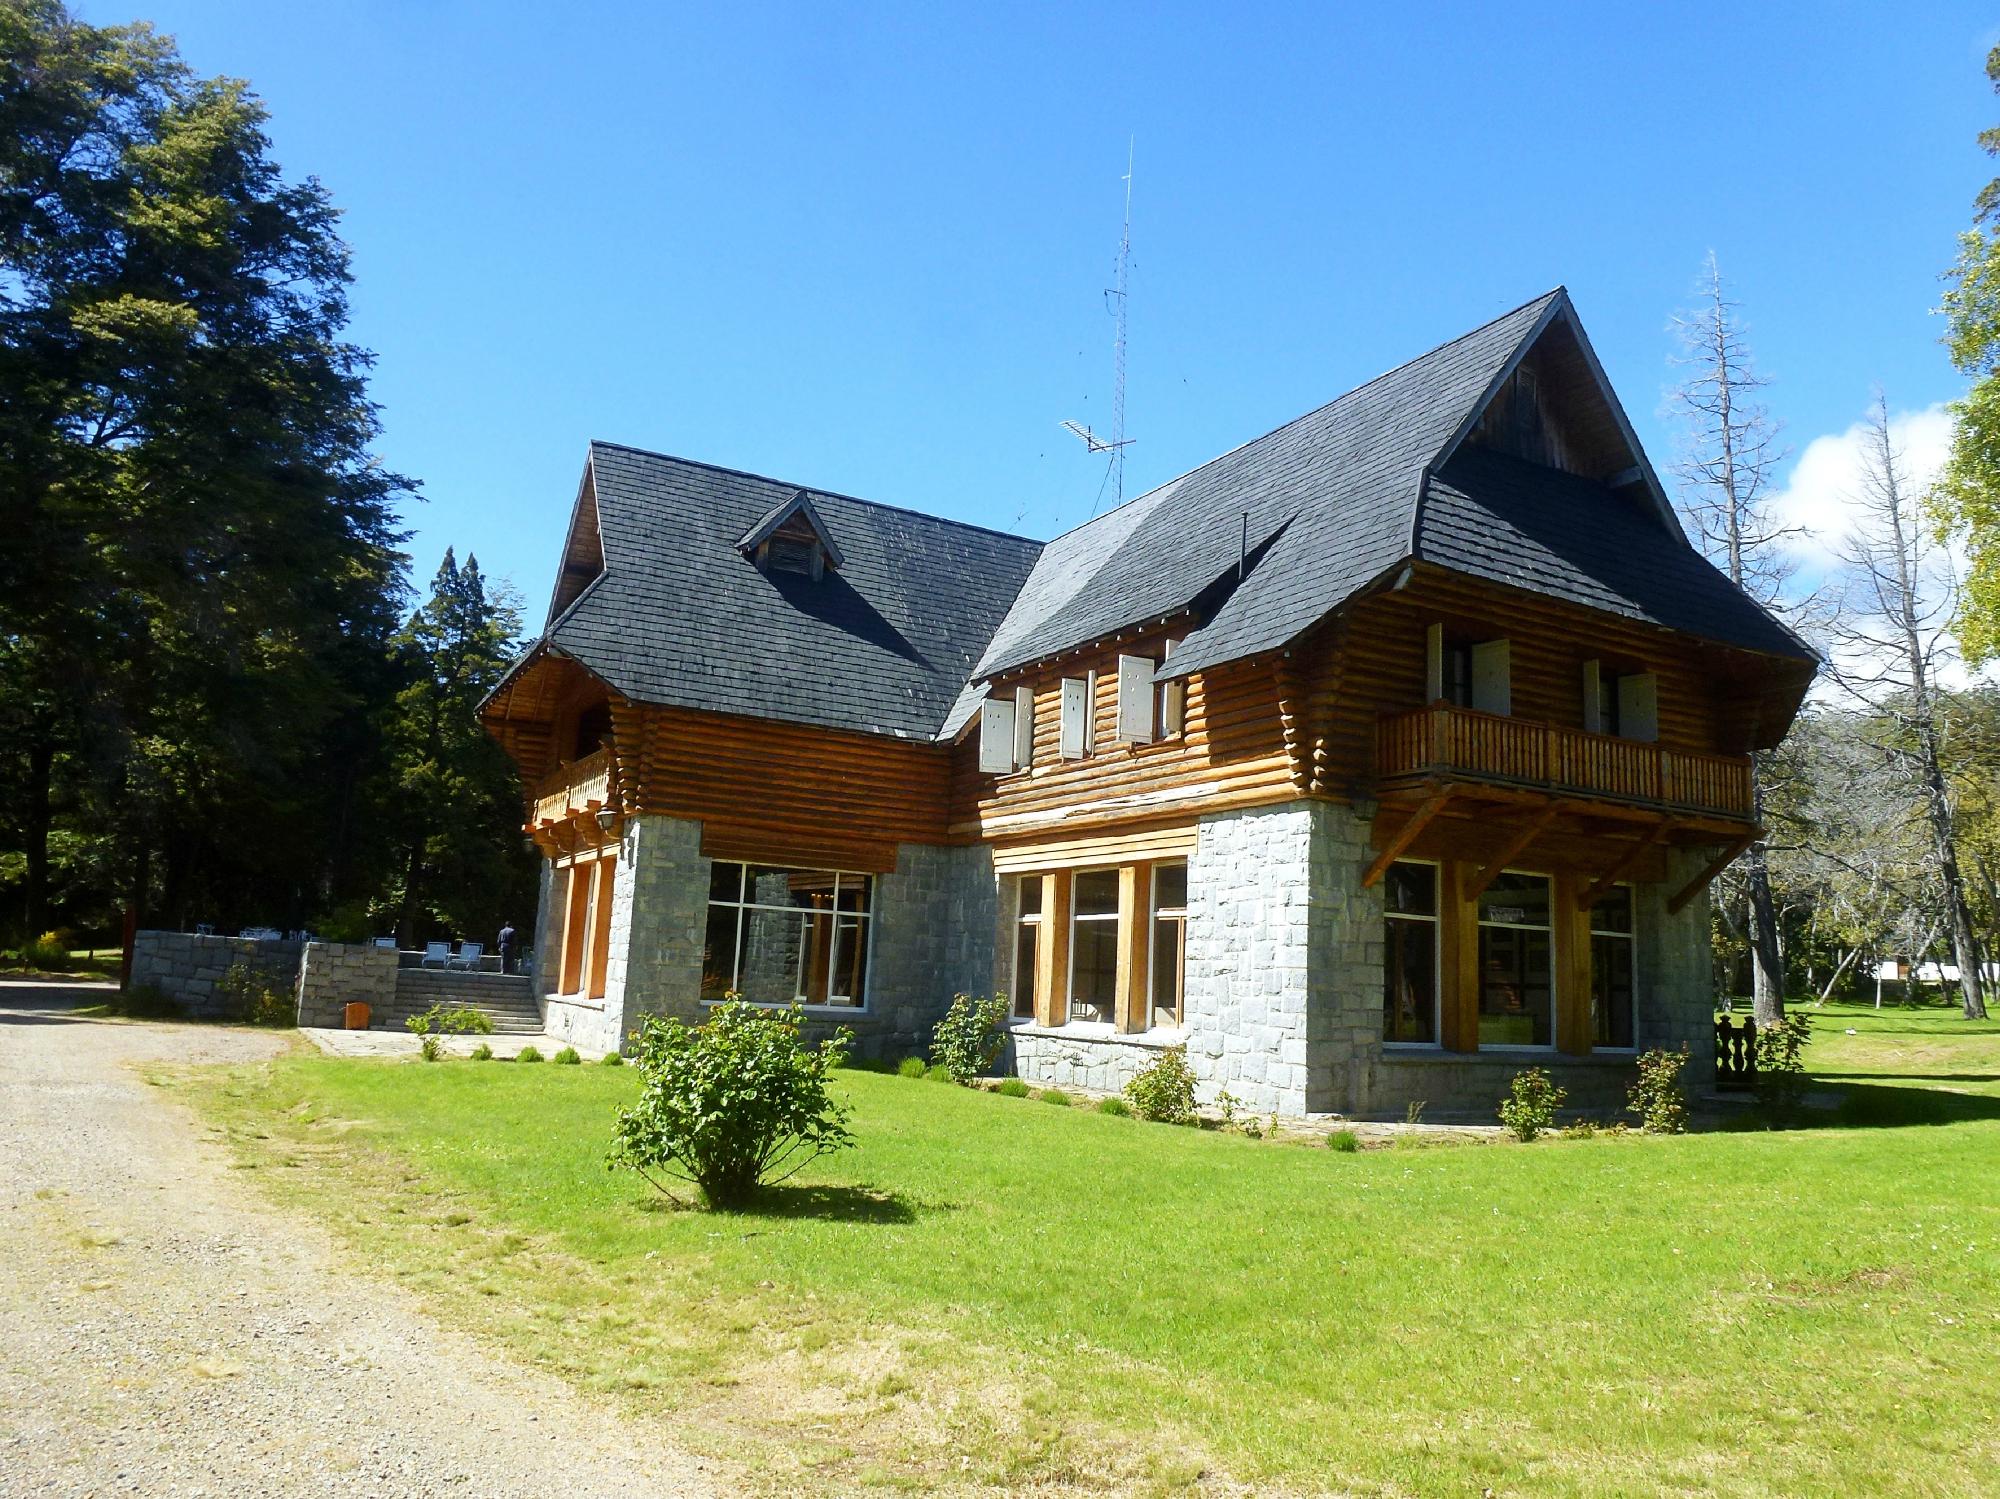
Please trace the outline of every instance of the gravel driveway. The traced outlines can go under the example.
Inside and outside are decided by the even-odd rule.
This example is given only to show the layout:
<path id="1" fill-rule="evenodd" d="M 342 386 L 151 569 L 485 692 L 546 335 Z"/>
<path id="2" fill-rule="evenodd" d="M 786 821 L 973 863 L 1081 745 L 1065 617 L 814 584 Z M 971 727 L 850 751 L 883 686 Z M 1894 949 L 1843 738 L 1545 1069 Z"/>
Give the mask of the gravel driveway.
<path id="1" fill-rule="evenodd" d="M 286 1045 L 280 1036 L 199 1026 L 92 1021 L 69 1012 L 102 997 L 89 987 L 0 983 L 0 1494 L 670 1495 L 718 1493 L 718 1476 L 607 1410 L 427 1318 L 406 1292 L 348 1269 L 323 1233 L 258 1201 L 187 1112 L 138 1077 L 128 1062 L 256 1060 Z"/>

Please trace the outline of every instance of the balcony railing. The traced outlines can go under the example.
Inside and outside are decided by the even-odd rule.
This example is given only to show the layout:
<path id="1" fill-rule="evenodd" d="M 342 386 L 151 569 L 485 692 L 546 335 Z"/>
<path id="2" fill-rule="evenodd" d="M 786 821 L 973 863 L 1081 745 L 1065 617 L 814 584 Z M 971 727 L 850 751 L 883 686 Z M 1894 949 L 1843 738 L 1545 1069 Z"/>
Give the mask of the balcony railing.
<path id="1" fill-rule="evenodd" d="M 610 805 L 612 800 L 611 770 L 608 752 L 601 749 L 592 754 L 562 765 L 539 783 L 534 791 L 532 822 L 563 821 L 576 814 Z"/>
<path id="2" fill-rule="evenodd" d="M 1695 753 L 1438 703 L 1378 720 L 1375 764 L 1380 781 L 1428 775 L 1448 775 L 1749 819 L 1752 805 L 1750 760 L 1746 757 Z"/>

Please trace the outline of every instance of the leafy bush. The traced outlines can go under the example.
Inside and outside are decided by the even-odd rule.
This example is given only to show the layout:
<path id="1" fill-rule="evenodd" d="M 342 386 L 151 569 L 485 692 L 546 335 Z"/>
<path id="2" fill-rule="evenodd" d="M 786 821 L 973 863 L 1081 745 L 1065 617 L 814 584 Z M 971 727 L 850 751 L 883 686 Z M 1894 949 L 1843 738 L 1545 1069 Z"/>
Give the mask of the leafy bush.
<path id="1" fill-rule="evenodd" d="M 1226 1088 L 1218 1091 L 1214 1102 L 1219 1112 L 1220 1127 L 1227 1130 L 1235 1124 L 1236 1112 L 1241 1102 Z"/>
<path id="2" fill-rule="evenodd" d="M 1792 1011 L 1775 1023 L 1759 1029 L 1756 1043 L 1757 1093 L 1768 1115 L 1777 1122 L 1789 1122 L 1797 1117 L 1809 1081 L 1804 1068 L 1803 1054 L 1811 1035 L 1811 1016 L 1803 1011 Z"/>
<path id="3" fill-rule="evenodd" d="M 852 1040 L 845 1028 L 815 1048 L 803 1043 L 798 1006 L 777 1014 L 739 1001 L 724 1001 L 696 1028 L 659 1016 L 646 1016 L 633 1061 L 645 1079 L 639 1100 L 619 1114 L 608 1166 L 634 1169 L 664 1193 L 664 1177 L 693 1183 L 711 1208 L 731 1208 L 747 1202 L 762 1187 L 784 1179 L 820 1156 L 852 1145 L 847 1109 L 830 1097 L 827 1077 Z"/>
<path id="4" fill-rule="evenodd" d="M 1333 1132 L 1328 1136 L 1327 1143 L 1329 1149 L 1339 1153 L 1357 1153 L 1361 1148 L 1359 1136 L 1352 1128 L 1343 1128 Z"/>
<path id="5" fill-rule="evenodd" d="M 1628 1093 L 1627 1111 L 1639 1117 L 1641 1130 L 1650 1134 L 1671 1134 L 1685 1132 L 1688 1118 L 1687 1095 L 1682 1075 L 1689 1058 L 1684 1043 L 1680 1050 L 1652 1049 L 1638 1058 L 1636 1079 Z"/>
<path id="6" fill-rule="evenodd" d="M 1503 1125 L 1520 1141 L 1529 1142 L 1552 1127 L 1557 1113 L 1567 1098 L 1567 1091 L 1558 1086 L 1543 1068 L 1530 1067 L 1515 1075 L 1511 1082 L 1509 1097 L 1500 1104 L 1498 1114 Z"/>
<path id="7" fill-rule="evenodd" d="M 555 1065 L 578 1065 L 582 1062 L 580 1056 L 573 1047 L 565 1046 L 550 1058 L 551 1063 Z"/>
<path id="8" fill-rule="evenodd" d="M 441 1036 L 434 1033 L 422 1033 L 420 1037 L 420 1055 L 424 1062 L 437 1062 L 443 1059 L 443 1041 Z"/>
<path id="9" fill-rule="evenodd" d="M 52 930 L 43 933 L 27 945 L 22 954 L 26 967 L 51 972 L 67 972 L 73 965 L 69 934 L 58 930 Z"/>
<path id="10" fill-rule="evenodd" d="M 904 1058 L 897 1068 L 898 1076 L 912 1079 L 923 1078 L 929 1069 L 922 1057 L 913 1055 Z"/>
<path id="11" fill-rule="evenodd" d="M 531 1043 L 523 1046 L 519 1052 L 515 1055 L 514 1060 L 520 1063 L 539 1063 L 543 1061 L 542 1053 Z"/>
<path id="12" fill-rule="evenodd" d="M 1018 1077 L 1010 1077 L 1001 1081 L 994 1091 L 1001 1096 L 1016 1098 L 1028 1096 L 1030 1089 L 1024 1080 Z"/>
<path id="13" fill-rule="evenodd" d="M 492 1018 L 482 1011 L 468 1005 L 447 1005 L 440 1001 L 435 1003 L 427 1010 L 406 1020 L 406 1028 L 419 1036 L 454 1034 L 492 1034 L 495 1028 Z"/>
<path id="14" fill-rule="evenodd" d="M 1119 1117 L 1130 1117 L 1133 1111 L 1130 1105 L 1120 1097 L 1112 1096 L 1104 1098 L 1098 1103 L 1096 1111 L 1101 1114 Z"/>
<path id="15" fill-rule="evenodd" d="M 955 996 L 946 1015 L 935 1027 L 930 1054 L 934 1068 L 942 1066 L 953 1080 L 963 1084 L 987 1071 L 1006 1045 L 1005 1021 L 1009 1010 L 1007 996 L 999 994 L 981 1000 L 962 993 Z"/>
<path id="16" fill-rule="evenodd" d="M 471 1059 L 477 1061 L 491 1060 L 494 1054 L 490 1045 L 482 1041 L 475 1046 L 469 1055 Z"/>
<path id="17" fill-rule="evenodd" d="M 1196 1123 L 1195 1078 L 1187 1059 L 1185 1045 L 1167 1048 L 1147 1067 L 1127 1083 L 1122 1092 L 1140 1118 L 1151 1121 L 1185 1125 Z"/>
<path id="18" fill-rule="evenodd" d="M 1050 1088 L 1044 1090 L 1038 1095 L 1039 1101 L 1067 1107 L 1073 1103 L 1071 1096 L 1059 1089 Z"/>
<path id="19" fill-rule="evenodd" d="M 224 1002 L 224 1012 L 229 1018 L 254 1025 L 271 1026 L 287 1026 L 295 1023 L 297 1010 L 295 996 L 287 989 L 279 989 L 263 971 L 243 963 L 235 963 L 228 968 L 218 983 Z"/>
<path id="20" fill-rule="evenodd" d="M 624 1056 L 618 1051 L 614 1050 L 605 1054 L 600 1060 L 599 1065 L 610 1067 L 624 1066 Z"/>
<path id="21" fill-rule="evenodd" d="M 942 1064 L 934 1064 L 927 1068 L 923 1074 L 925 1079 L 935 1082 L 944 1082 L 948 1083 L 957 1081 L 951 1069 Z"/>

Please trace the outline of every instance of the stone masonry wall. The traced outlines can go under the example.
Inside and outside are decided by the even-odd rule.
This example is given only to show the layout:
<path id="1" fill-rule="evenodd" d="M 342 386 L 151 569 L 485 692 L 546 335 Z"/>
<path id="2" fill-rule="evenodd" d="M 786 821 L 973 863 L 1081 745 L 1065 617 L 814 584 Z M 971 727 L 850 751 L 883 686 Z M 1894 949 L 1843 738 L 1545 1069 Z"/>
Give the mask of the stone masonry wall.
<path id="1" fill-rule="evenodd" d="M 614 874 L 605 995 L 600 1001 L 547 995 L 543 1005 L 548 1035 L 599 1051 L 619 1049 L 645 1013 L 669 1014 L 691 1022 L 701 1019 L 699 998 L 710 861 L 700 853 L 700 826 L 696 822 L 650 815 L 628 817 Z M 553 967 L 553 963 L 538 963 L 538 975 Z"/>
<path id="2" fill-rule="evenodd" d="M 353 1000 L 371 1005 L 371 1024 L 380 1024 L 385 1012 L 393 1006 L 396 998 L 399 954 L 394 950 L 378 948 L 371 944 L 339 944 L 313 941 L 305 944 L 298 968 L 296 993 L 299 1026 L 340 1028 L 344 1023 L 344 1005 Z"/>
<path id="3" fill-rule="evenodd" d="M 872 1058 L 897 1057 L 927 1050 L 933 1029 L 958 992 L 981 996 L 994 993 L 996 981 L 997 884 L 989 848 L 900 844 L 896 870 L 875 880 L 866 1009 L 850 1017 L 814 1016 L 813 1033 L 844 1025 L 855 1032 L 855 1054 Z"/>
<path id="4" fill-rule="evenodd" d="M 276 987 L 288 992 L 295 988 L 302 944 L 296 941 L 259 941 L 167 931 L 143 930 L 135 933 L 130 986 L 151 986 L 193 1018 L 225 1018 L 226 997 L 220 985 L 229 968 L 241 964 L 259 972 Z"/>

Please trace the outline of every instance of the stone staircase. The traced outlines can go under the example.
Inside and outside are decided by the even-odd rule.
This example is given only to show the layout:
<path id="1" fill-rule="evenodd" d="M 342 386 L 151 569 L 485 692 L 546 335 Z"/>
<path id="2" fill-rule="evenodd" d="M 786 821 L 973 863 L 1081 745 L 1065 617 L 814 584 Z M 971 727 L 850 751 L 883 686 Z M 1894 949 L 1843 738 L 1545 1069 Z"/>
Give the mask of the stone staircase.
<path id="1" fill-rule="evenodd" d="M 528 977 L 495 973 L 415 968 L 397 970 L 395 1000 L 371 1014 L 370 1028 L 403 1030 L 407 1019 L 430 1008 L 433 1003 L 468 1006 L 484 1012 L 494 1023 L 495 1033 L 515 1035 L 540 1034 L 545 1026 Z"/>

